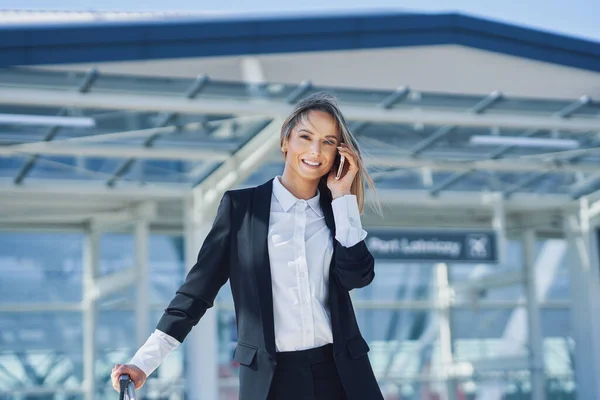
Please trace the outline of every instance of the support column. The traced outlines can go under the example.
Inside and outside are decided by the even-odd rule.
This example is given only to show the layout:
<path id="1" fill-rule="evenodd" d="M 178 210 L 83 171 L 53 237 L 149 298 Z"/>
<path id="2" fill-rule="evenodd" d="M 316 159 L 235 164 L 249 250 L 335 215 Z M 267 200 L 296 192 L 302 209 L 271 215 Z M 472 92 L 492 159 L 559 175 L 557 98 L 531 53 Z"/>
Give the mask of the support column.
<path id="1" fill-rule="evenodd" d="M 438 263 L 435 267 L 435 271 L 437 292 L 439 320 L 439 334 L 442 369 L 442 374 L 446 382 L 446 400 L 456 400 L 456 382 L 454 378 L 454 367 L 452 349 L 452 345 L 450 321 L 450 301 L 451 299 L 448 275 L 448 265 L 444 263 Z"/>
<path id="2" fill-rule="evenodd" d="M 94 295 L 95 279 L 97 277 L 100 255 L 100 233 L 88 226 L 85 233 L 83 255 L 83 299 L 82 303 L 83 309 L 83 384 L 84 400 L 94 400 L 96 397 L 96 386 L 95 377 L 96 373 L 95 364 L 97 354 L 96 349 L 97 305 L 96 298 Z"/>
<path id="3" fill-rule="evenodd" d="M 208 310 L 196 326 L 192 329 L 185 342 L 185 373 L 186 400 L 219 400 L 218 352 L 217 311 L 213 308 Z M 215 213 L 206 210 L 202 215 L 194 211 L 200 208 L 194 205 L 194 196 L 189 196 L 184 203 L 185 213 L 185 262 L 188 270 L 195 264 L 200 248 L 212 225 Z"/>
<path id="4" fill-rule="evenodd" d="M 497 237 L 497 255 L 500 265 L 506 265 L 507 261 L 507 253 L 508 245 L 506 235 L 506 220 L 504 202 L 504 198 L 502 193 L 495 193 L 493 200 L 493 216 L 492 225 Z"/>
<path id="5" fill-rule="evenodd" d="M 571 311 L 572 334 L 575 344 L 574 359 L 575 377 L 577 385 L 578 398 L 585 399 L 595 399 L 600 398 L 600 381 L 597 377 L 600 373 L 600 323 L 595 316 L 600 315 L 600 279 L 598 254 L 598 219 L 591 214 L 587 199 L 582 198 L 580 215 L 573 214 L 565 216 L 565 229 L 569 245 L 569 255 Z"/>
<path id="6" fill-rule="evenodd" d="M 149 224 L 147 220 L 139 217 L 135 224 L 134 233 L 135 251 L 136 285 L 136 304 L 135 308 L 136 318 L 136 347 L 138 348 L 144 344 L 150 334 L 150 303 L 149 294 L 150 290 L 148 245 L 149 237 Z"/>
<path id="7" fill-rule="evenodd" d="M 531 375 L 532 393 L 532 400 L 545 400 L 546 396 L 545 385 L 544 357 L 543 348 L 543 338 L 541 332 L 540 311 L 537 291 L 536 288 L 536 235 L 534 229 L 527 229 L 524 233 L 523 241 L 524 247 L 524 263 L 526 279 L 527 303 L 528 333 L 529 365 Z"/>

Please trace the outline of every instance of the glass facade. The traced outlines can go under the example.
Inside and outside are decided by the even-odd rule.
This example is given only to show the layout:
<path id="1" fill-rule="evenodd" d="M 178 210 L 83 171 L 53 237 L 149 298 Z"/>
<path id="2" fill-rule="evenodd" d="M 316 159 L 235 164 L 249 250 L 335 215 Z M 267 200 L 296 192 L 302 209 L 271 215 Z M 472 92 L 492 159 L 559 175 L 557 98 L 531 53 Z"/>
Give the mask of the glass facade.
<path id="1" fill-rule="evenodd" d="M 531 391 L 530 372 L 527 367 L 528 351 L 526 293 L 522 283 L 486 290 L 469 290 L 469 283 L 487 275 L 523 270 L 523 246 L 520 240 L 510 240 L 506 265 L 466 264 L 444 265 L 452 300 L 447 306 L 440 302 L 439 264 L 378 261 L 376 277 L 371 285 L 352 294 L 360 327 L 371 348 L 370 358 L 387 400 L 445 398 L 452 390 L 456 399 L 486 399 L 496 393 L 502 393 L 500 399 L 528 399 Z M 79 303 L 82 297 L 83 232 L 1 232 L 0 237 L 0 306 L 12 305 L 15 310 L 0 312 L 0 399 L 79 399 L 82 380 L 83 318 Z M 575 399 L 575 385 L 572 359 L 573 341 L 570 331 L 569 279 L 565 240 L 545 239 L 537 242 L 536 266 L 541 314 L 547 399 Z M 96 363 L 97 398 L 114 398 L 115 394 L 108 381 L 113 364 L 126 362 L 136 350 L 135 333 L 134 288 L 104 297 L 99 305 L 96 333 L 97 358 Z M 183 257 L 183 238 L 177 235 L 151 234 L 149 244 L 151 324 L 155 325 L 166 305 L 186 275 Z M 216 304 L 219 350 L 220 399 L 237 399 L 239 366 L 231 359 L 236 342 L 235 319 L 230 291 L 227 284 L 218 295 Z M 185 343 L 170 355 L 149 380 L 145 393 L 150 399 L 184 399 Z M 103 234 L 100 241 L 100 274 L 108 274 L 133 265 L 133 235 L 128 233 Z M 453 373 L 448 375 L 443 353 L 445 344 L 450 347 Z M 440 335 L 446 322 L 450 329 L 450 338 Z"/>

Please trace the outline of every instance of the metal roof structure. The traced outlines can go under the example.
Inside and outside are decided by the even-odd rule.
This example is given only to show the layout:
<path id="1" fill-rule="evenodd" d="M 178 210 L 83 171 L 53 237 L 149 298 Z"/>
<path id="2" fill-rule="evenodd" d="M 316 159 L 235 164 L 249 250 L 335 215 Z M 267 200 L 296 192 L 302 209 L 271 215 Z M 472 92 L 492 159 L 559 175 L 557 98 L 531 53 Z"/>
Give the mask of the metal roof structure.
<path id="1" fill-rule="evenodd" d="M 348 53 L 365 48 L 434 48 L 440 44 L 457 45 L 536 60 L 568 67 L 561 77 L 570 71 L 600 72 L 600 44 L 455 14 L 375 14 L 370 15 L 249 18 L 245 21 L 223 17 L 117 23 L 12 26 L 0 28 L 0 45 L 6 50 L 0 77 L 0 187 L 3 200 L 18 209 L 24 196 L 29 207 L 38 201 L 31 196 L 41 194 L 62 202 L 74 194 L 119 200 L 94 209 L 94 213 L 117 208 L 123 203 L 145 199 L 180 200 L 193 188 L 234 175 L 229 185 L 255 185 L 281 172 L 283 163 L 277 147 L 280 123 L 297 99 L 321 89 L 336 94 L 363 150 L 384 204 L 420 207 L 447 206 L 489 208 L 488 195 L 500 196 L 508 210 L 561 209 L 575 199 L 597 189 L 600 160 L 599 151 L 600 103 L 592 98 L 598 89 L 566 97 L 514 96 L 498 90 L 480 94 L 424 90 L 406 85 L 394 89 L 366 88 L 349 83 L 330 86 L 314 82 L 312 70 L 303 82 L 292 83 L 263 80 L 222 80 L 200 73 L 194 77 L 136 74 L 131 69 L 142 70 L 163 58 L 177 66 L 182 57 L 210 58 L 218 55 L 273 53 L 325 56 L 334 50 Z M 67 217 L 58 212 L 46 213 L 49 202 L 40 202 L 39 221 Z M 125 71 L 115 71 L 113 60 L 141 60 Z M 8 206 L 1 222 L 22 221 Z M 80 216 L 72 212 L 67 220 L 79 221 L 92 210 L 85 209 Z M 262 158 L 245 162 L 246 157 L 260 148 Z M 91 63 L 96 67 L 84 69 L 65 63 Z M 37 220 L 34 207 L 29 219 Z"/>

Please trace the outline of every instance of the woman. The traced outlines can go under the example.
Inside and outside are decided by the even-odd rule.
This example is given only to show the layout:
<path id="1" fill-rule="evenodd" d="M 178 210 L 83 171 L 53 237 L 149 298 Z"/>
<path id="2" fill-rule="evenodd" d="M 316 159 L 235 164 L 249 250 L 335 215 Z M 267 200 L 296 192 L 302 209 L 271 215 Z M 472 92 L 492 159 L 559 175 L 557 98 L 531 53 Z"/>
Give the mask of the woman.
<path id="1" fill-rule="evenodd" d="M 233 358 L 240 363 L 240 400 L 372 400 L 383 399 L 367 356 L 369 349 L 359 330 L 348 291 L 369 285 L 374 277 L 374 261 L 364 242 L 367 233 L 361 227 L 360 214 L 364 207 L 365 180 L 374 186 L 363 165 L 360 153 L 334 98 L 324 93 L 317 93 L 301 101 L 282 125 L 281 148 L 285 161 L 284 173 L 257 187 L 226 192 L 223 196 L 212 228 L 202 246 L 196 263 L 161 318 L 155 331 L 127 365 L 115 365 L 112 375 L 113 386 L 118 390 L 118 376 L 128 373 L 139 389 L 167 355 L 182 342 L 193 327 L 212 305 L 219 289 L 229 278 L 233 295 L 239 340 Z M 345 160 L 340 177 L 336 176 L 341 157 Z"/>

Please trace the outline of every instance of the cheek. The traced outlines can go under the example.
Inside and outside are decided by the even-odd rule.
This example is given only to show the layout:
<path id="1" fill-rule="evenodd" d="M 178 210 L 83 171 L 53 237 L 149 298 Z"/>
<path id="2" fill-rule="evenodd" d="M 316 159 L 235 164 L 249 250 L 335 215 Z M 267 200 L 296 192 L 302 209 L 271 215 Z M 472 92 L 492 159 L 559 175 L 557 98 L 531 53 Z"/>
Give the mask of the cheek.
<path id="1" fill-rule="evenodd" d="M 332 166 L 334 164 L 337 153 L 337 150 L 335 149 L 331 149 L 326 152 L 327 156 L 327 161 L 328 166 Z"/>
<path id="2" fill-rule="evenodd" d="M 298 153 L 303 151 L 303 145 L 301 141 L 294 139 L 293 139 L 288 142 L 288 152 L 293 153 Z"/>

